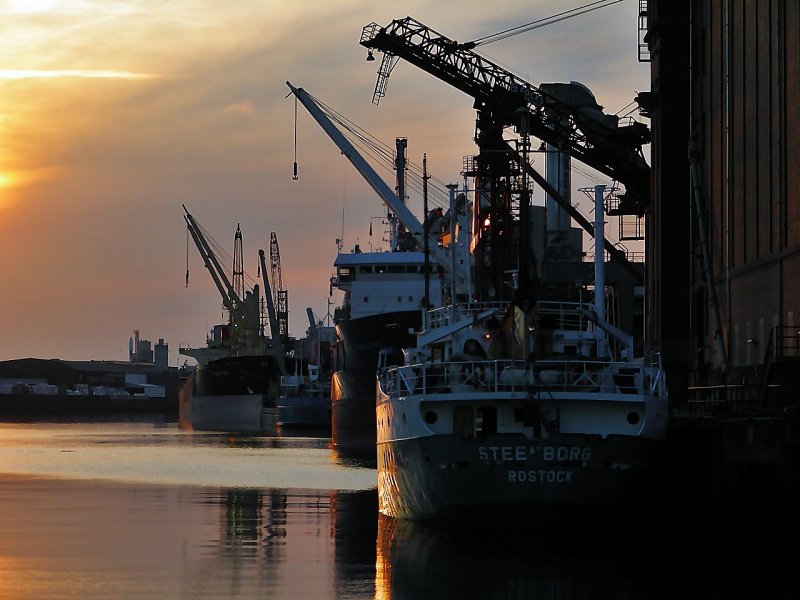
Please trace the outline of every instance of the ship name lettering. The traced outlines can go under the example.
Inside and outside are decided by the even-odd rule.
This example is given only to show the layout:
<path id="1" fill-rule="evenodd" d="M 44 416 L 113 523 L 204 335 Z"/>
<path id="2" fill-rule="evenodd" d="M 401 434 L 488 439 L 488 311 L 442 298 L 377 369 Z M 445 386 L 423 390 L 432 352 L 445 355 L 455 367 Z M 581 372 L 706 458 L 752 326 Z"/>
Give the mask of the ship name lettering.
<path id="1" fill-rule="evenodd" d="M 527 448 L 524 446 L 480 446 L 478 450 L 480 460 L 485 461 L 525 461 L 527 458 Z"/>
<path id="2" fill-rule="evenodd" d="M 544 446 L 542 449 L 542 460 L 549 461 L 557 460 L 562 461 L 581 461 L 586 462 L 590 460 L 591 456 L 591 447 L 569 446 Z"/>
<path id="3" fill-rule="evenodd" d="M 572 483 L 572 470 L 551 470 L 539 469 L 537 470 L 509 470 L 508 475 L 508 482 L 519 483 L 559 483 L 561 484 Z"/>
<path id="4" fill-rule="evenodd" d="M 480 460 L 486 462 L 497 462 L 508 461 L 525 462 L 531 456 L 538 453 L 542 460 L 549 462 L 558 461 L 573 461 L 588 462 L 591 458 L 591 448 L 578 446 L 542 446 L 537 449 L 532 446 L 479 446 L 478 451 Z"/>

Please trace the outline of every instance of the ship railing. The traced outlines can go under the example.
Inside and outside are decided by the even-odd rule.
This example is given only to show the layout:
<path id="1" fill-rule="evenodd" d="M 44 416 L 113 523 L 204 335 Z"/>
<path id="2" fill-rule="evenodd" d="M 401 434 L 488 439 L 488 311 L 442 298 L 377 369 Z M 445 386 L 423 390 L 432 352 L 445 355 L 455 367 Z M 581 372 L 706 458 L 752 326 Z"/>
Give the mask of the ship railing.
<path id="1" fill-rule="evenodd" d="M 751 384 L 727 384 L 692 386 L 687 387 L 686 402 L 679 407 L 679 411 L 693 417 L 714 415 L 721 416 L 739 416 L 748 415 L 771 416 L 785 416 L 784 408 L 779 405 L 768 405 L 764 403 L 764 385 L 756 383 Z"/>
<path id="2" fill-rule="evenodd" d="M 586 331 L 589 326 L 589 320 L 587 316 L 594 309 L 592 304 L 580 302 L 539 301 L 537 305 L 537 313 L 540 318 L 546 316 L 552 323 L 553 328 L 560 329 Z M 496 317 L 502 321 L 507 315 L 510 305 L 506 302 L 485 302 L 481 303 L 464 303 L 439 307 L 428 311 L 428 327 L 432 330 L 438 329 L 488 311 L 493 311 Z"/>
<path id="3" fill-rule="evenodd" d="M 432 330 L 451 325 L 451 324 L 484 312 L 490 310 L 494 310 L 500 317 L 508 308 L 508 304 L 501 302 L 496 302 L 492 303 L 467 303 L 451 305 L 436 308 L 428 311 L 428 327 Z"/>
<path id="4" fill-rule="evenodd" d="M 586 331 L 589 325 L 589 320 L 587 316 L 594 310 L 593 305 L 587 303 L 575 302 L 541 301 L 537 303 L 539 318 L 546 317 L 552 324 L 552 328 L 556 329 Z"/>
<path id="5" fill-rule="evenodd" d="M 482 393 L 511 392 L 538 393 L 543 392 L 637 394 L 647 391 L 658 395 L 663 388 L 663 378 L 660 371 L 647 364 L 586 359 L 524 361 L 520 360 L 475 360 L 446 361 L 389 367 L 380 372 L 379 378 L 382 391 L 390 396 L 405 396 L 417 394 L 458 393 L 478 392 Z"/>

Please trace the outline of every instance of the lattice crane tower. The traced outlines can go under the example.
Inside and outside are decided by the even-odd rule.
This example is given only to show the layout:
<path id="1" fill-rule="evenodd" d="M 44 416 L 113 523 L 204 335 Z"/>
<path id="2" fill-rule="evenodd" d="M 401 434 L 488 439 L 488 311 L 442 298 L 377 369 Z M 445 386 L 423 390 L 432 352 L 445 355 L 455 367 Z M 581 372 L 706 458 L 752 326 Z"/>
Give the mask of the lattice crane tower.
<path id="1" fill-rule="evenodd" d="M 276 233 L 271 231 L 270 252 L 271 274 L 271 280 L 275 307 L 279 333 L 283 341 L 287 341 L 289 336 L 288 327 L 288 291 L 284 289 L 282 281 L 279 246 Z"/>

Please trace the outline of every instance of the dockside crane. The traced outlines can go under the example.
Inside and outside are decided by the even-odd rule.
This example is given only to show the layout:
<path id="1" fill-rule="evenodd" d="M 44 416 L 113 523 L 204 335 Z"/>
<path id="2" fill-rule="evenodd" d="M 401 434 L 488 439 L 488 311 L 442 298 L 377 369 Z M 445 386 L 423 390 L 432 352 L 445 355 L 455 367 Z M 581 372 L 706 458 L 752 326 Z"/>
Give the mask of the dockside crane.
<path id="1" fill-rule="evenodd" d="M 621 123 L 616 115 L 605 114 L 589 89 L 575 82 L 542 84 L 537 87 L 493 63 L 472 50 L 474 43 L 457 43 L 410 17 L 393 21 L 385 28 L 373 22 L 363 28 L 360 43 L 371 51 L 375 49 L 384 53 L 373 97 L 376 105 L 385 94 L 389 75 L 400 57 L 471 96 L 479 113 L 488 113 L 488 122 L 493 126 L 522 128 L 526 118 L 528 134 L 568 152 L 574 157 L 625 186 L 626 192 L 620 199 L 620 210 L 628 214 L 641 214 L 650 201 L 650 169 L 642 152 L 642 146 L 651 140 L 650 130 L 645 124 L 631 120 L 628 124 Z"/>
<path id="2" fill-rule="evenodd" d="M 267 307 L 267 313 L 271 336 L 273 351 L 282 376 L 287 374 L 286 361 L 285 357 L 286 353 L 280 332 L 274 299 L 267 271 L 265 253 L 263 249 L 259 249 L 259 261 L 261 274 L 264 284 L 264 291 Z"/>
<path id="3" fill-rule="evenodd" d="M 650 199 L 650 169 L 643 156 L 642 146 L 651 140 L 647 125 L 633 121 L 621 125 L 617 116 L 604 113 L 589 90 L 576 82 L 533 85 L 475 53 L 473 43 L 461 44 L 442 35 L 408 16 L 382 27 L 373 22 L 363 28 L 360 43 L 368 49 L 370 58 L 374 49 L 384 53 L 373 96 L 376 105 L 385 94 L 388 78 L 397 61 L 402 58 L 472 97 L 477 114 L 475 139 L 480 152 L 465 173 L 476 177 L 476 199 L 473 247 L 477 294 L 485 300 L 513 296 L 519 303 L 536 295 L 538 265 L 528 240 L 530 190 L 519 184 L 521 172 L 532 178 L 564 210 L 594 238 L 594 227 L 548 180 L 537 172 L 527 159 L 531 135 L 605 174 L 625 186 L 625 194 L 617 194 L 616 214 L 642 214 Z M 627 267 L 638 279 L 639 273 L 629 263 L 624 252 L 605 240 L 602 244 L 612 259 Z M 513 126 L 521 137 L 515 149 L 503 138 L 504 130 Z M 516 264 L 515 281 L 503 271 Z"/>
<path id="4" fill-rule="evenodd" d="M 276 232 L 271 232 L 270 247 L 270 268 L 272 288 L 274 298 L 275 310 L 279 335 L 285 346 L 288 342 L 289 337 L 288 316 L 288 291 L 283 287 L 280 257 L 280 252 Z"/>

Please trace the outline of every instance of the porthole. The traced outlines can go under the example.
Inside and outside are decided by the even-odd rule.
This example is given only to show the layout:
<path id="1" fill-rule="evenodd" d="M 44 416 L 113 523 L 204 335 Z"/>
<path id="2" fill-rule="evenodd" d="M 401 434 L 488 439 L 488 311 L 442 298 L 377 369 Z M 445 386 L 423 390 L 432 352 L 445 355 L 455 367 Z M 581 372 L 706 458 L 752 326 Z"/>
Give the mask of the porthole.
<path id="1" fill-rule="evenodd" d="M 424 418 L 425 422 L 430 425 L 435 424 L 438 418 L 438 417 L 437 413 L 433 411 L 429 411 L 425 413 Z"/>
<path id="2" fill-rule="evenodd" d="M 640 420 L 640 416 L 639 413 L 632 411 L 633 412 L 629 412 L 627 416 L 627 420 L 629 424 L 634 425 L 638 424 Z"/>

